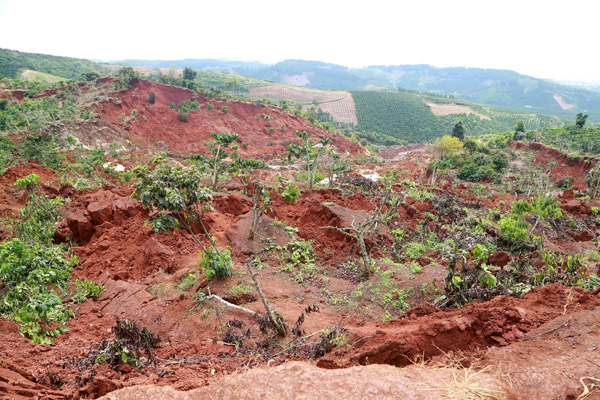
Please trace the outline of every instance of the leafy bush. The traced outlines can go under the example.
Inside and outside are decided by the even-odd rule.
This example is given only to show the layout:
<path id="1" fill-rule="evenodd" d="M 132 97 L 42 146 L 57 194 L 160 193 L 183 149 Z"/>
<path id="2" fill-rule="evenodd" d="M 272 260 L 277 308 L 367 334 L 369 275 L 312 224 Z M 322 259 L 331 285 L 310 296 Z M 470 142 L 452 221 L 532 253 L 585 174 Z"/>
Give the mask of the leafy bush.
<path id="1" fill-rule="evenodd" d="M 290 183 L 288 183 L 283 190 L 281 194 L 281 197 L 288 203 L 297 203 L 298 199 L 301 195 L 301 191 L 299 186 L 294 186 Z"/>
<path id="2" fill-rule="evenodd" d="M 75 281 L 75 292 L 72 297 L 72 301 L 75 303 L 83 302 L 87 300 L 87 298 L 91 298 L 95 301 L 97 301 L 99 297 L 106 289 L 102 286 L 91 280 L 85 279 L 84 281 L 78 280 Z"/>
<path id="3" fill-rule="evenodd" d="M 427 247 L 422 243 L 416 242 L 412 242 L 407 244 L 404 250 L 405 250 L 409 258 L 414 259 L 415 259 L 421 256 L 427 251 Z"/>
<path id="4" fill-rule="evenodd" d="M 35 343 L 52 344 L 53 338 L 66 330 L 65 325 L 67 320 L 73 316 L 73 312 L 69 310 L 67 306 L 62 303 L 61 296 L 67 289 L 72 267 L 78 262 L 76 257 L 68 258 L 64 256 L 64 248 L 57 246 L 48 246 L 32 245 L 16 238 L 0 245 L 0 279 L 5 287 L 0 296 L 0 314 L 6 318 L 12 319 L 20 325 L 20 332 L 22 336 L 27 336 Z"/>
<path id="5" fill-rule="evenodd" d="M 224 113 L 227 113 L 229 110 L 228 106 L 223 106 L 220 111 Z"/>
<path id="6" fill-rule="evenodd" d="M 203 252 L 199 252 L 200 261 L 198 262 L 198 266 L 206 270 L 207 278 L 211 280 L 217 277 L 225 278 L 231 275 L 231 267 L 232 265 L 231 254 L 228 249 L 224 249 L 219 252 L 213 247 L 207 249 Z"/>
<path id="7" fill-rule="evenodd" d="M 43 191 L 39 185 L 40 177 L 34 174 L 31 174 L 26 177 L 16 181 L 15 186 L 18 186 L 27 192 L 29 200 L 25 208 L 18 211 L 22 218 L 17 225 L 16 230 L 18 238 L 33 245 L 39 244 L 50 245 L 52 242 L 57 222 L 61 219 L 57 208 L 70 200 L 57 197 L 50 199 Z"/>
<path id="8" fill-rule="evenodd" d="M 65 158 L 65 156 L 59 152 L 58 145 L 54 137 L 47 133 L 38 133 L 27 135 L 21 142 L 20 147 L 22 152 L 22 156 L 24 159 L 33 160 L 40 164 L 48 167 L 52 169 L 58 169 L 61 165 Z"/>
<path id="9" fill-rule="evenodd" d="M 189 117 L 189 113 L 185 112 L 180 110 L 179 112 L 178 110 L 178 120 L 182 122 L 187 122 Z"/>
<path id="10" fill-rule="evenodd" d="M 489 165 L 479 165 L 477 162 L 471 161 L 465 164 L 458 172 L 458 177 L 463 180 L 473 182 L 480 182 L 484 178 L 491 180 L 493 180 L 497 175 L 493 168 Z"/>

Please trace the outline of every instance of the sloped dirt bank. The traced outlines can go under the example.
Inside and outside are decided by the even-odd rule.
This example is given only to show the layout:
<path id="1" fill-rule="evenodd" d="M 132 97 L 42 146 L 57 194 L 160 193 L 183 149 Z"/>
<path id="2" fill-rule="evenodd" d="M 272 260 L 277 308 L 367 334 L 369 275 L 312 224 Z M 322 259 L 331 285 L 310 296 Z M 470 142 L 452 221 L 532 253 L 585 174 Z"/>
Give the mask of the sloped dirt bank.
<path id="1" fill-rule="evenodd" d="M 600 292 L 591 293 L 558 285 L 551 285 L 528 295 L 523 299 L 498 298 L 490 302 L 467 305 L 463 310 L 443 311 L 425 308 L 406 319 L 398 319 L 382 324 L 354 327 L 349 349 L 340 349 L 322 358 L 317 365 L 328 367 L 347 367 L 333 370 L 319 368 L 305 363 L 291 362 L 275 368 L 259 368 L 230 376 L 207 387 L 181 392 L 168 387 L 144 386 L 126 388 L 112 392 L 104 399 L 123 400 L 146 397 L 181 399 L 226 398 L 258 399 L 275 397 L 285 399 L 358 399 L 369 398 L 386 399 L 409 398 L 413 399 L 474 398 L 531 399 L 574 399 L 584 392 L 585 386 L 592 390 L 600 371 L 600 351 L 597 347 L 600 336 L 597 323 L 600 316 Z M 419 343 L 422 351 L 407 354 L 407 343 Z M 381 363 L 406 366 L 397 369 Z M 428 364 L 422 364 L 423 358 L 433 357 Z M 597 391 L 586 398 L 599 398 Z"/>
<path id="2" fill-rule="evenodd" d="M 440 310 L 429 307 L 425 307 L 409 310 L 406 318 L 398 319 L 368 327 L 364 332 L 362 328 L 355 330 L 350 342 L 355 344 L 349 349 L 338 349 L 319 360 L 318 365 L 325 368 L 339 368 L 377 363 L 405 366 L 420 358 L 428 360 L 437 355 L 452 351 L 471 353 L 494 346 L 504 346 L 514 342 L 543 323 L 561 316 L 564 311 L 572 313 L 582 307 L 593 307 L 600 306 L 600 292 L 595 292 L 590 294 L 578 288 L 565 288 L 561 285 L 553 284 L 530 291 L 522 300 L 503 296 L 484 303 L 471 303 L 459 310 Z"/>
<path id="3" fill-rule="evenodd" d="M 331 137 L 334 145 L 341 154 L 366 154 L 366 149 L 340 135 L 332 135 L 321 129 L 315 127 L 302 117 L 288 113 L 277 107 L 258 105 L 238 100 L 222 101 L 216 98 L 204 98 L 200 94 L 187 89 L 139 79 L 132 87 L 116 94 L 118 101 L 104 101 L 96 104 L 93 108 L 100 118 L 95 119 L 89 129 L 102 136 L 107 124 L 121 132 L 121 141 L 125 140 L 138 146 L 153 147 L 156 142 L 160 142 L 169 149 L 176 152 L 209 152 L 202 142 L 211 139 L 210 132 L 234 132 L 239 134 L 242 145 L 238 152 L 245 157 L 263 157 L 269 159 L 275 155 L 287 152 L 286 145 L 300 140 L 295 134 L 295 130 L 306 131 L 316 138 Z M 200 108 L 189 113 L 187 122 L 180 121 L 176 110 L 171 109 L 171 103 L 177 104 L 195 98 L 200 104 Z M 131 116 L 132 110 L 136 110 L 137 117 L 124 124 L 122 118 Z M 155 94 L 155 103 L 151 104 L 145 99 L 151 91 Z M 120 136 L 112 131 L 107 142 Z M 208 103 L 215 107 L 209 110 Z"/>
<path id="4" fill-rule="evenodd" d="M 550 159 L 554 159 L 559 164 L 554 166 L 550 169 L 550 176 L 556 180 L 561 178 L 570 176 L 574 178 L 573 184 L 573 188 L 584 190 L 588 188 L 585 182 L 585 177 L 588 171 L 595 166 L 596 160 L 588 157 L 584 157 L 570 158 L 567 154 L 538 142 L 532 142 L 528 144 L 521 142 L 507 142 L 510 148 L 521 150 L 531 150 L 535 151 L 535 163 L 547 165 Z"/>

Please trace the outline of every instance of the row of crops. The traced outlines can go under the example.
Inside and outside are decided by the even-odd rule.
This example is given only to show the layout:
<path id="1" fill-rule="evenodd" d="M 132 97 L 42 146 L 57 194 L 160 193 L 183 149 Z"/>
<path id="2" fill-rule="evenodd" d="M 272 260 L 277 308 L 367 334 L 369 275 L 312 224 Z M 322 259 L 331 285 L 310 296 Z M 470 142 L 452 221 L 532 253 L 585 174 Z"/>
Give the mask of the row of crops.
<path id="1" fill-rule="evenodd" d="M 477 107 L 473 111 L 491 118 L 486 119 L 474 114 L 454 114 L 442 116 L 436 116 L 424 102 L 422 97 L 412 93 L 381 91 L 351 91 L 355 104 L 359 131 L 376 132 L 402 139 L 410 143 L 416 143 L 430 141 L 440 136 L 449 134 L 457 120 L 461 119 L 468 135 L 482 134 L 486 133 L 512 131 L 518 119 L 524 121 L 527 129 L 537 129 L 561 126 L 565 123 L 557 117 L 493 110 L 483 107 Z"/>

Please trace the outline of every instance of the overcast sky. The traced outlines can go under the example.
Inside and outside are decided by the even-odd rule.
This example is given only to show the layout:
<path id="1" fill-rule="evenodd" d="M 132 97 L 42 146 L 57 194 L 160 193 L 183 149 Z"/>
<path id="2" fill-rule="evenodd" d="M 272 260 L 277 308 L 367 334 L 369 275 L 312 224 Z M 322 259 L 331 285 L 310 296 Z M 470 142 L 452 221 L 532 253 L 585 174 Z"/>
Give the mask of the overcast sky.
<path id="1" fill-rule="evenodd" d="M 429 64 L 440 67 L 455 66 L 508 69 L 536 77 L 576 81 L 600 81 L 598 48 L 600 3 L 594 1 L 522 0 L 410 0 L 406 1 L 270 0 L 153 1 L 123 0 L 0 0 L 0 47 L 14 50 L 91 59 L 116 60 L 131 58 L 154 59 L 221 58 L 272 63 L 291 58 L 322 61 L 354 67 L 370 65 Z"/>

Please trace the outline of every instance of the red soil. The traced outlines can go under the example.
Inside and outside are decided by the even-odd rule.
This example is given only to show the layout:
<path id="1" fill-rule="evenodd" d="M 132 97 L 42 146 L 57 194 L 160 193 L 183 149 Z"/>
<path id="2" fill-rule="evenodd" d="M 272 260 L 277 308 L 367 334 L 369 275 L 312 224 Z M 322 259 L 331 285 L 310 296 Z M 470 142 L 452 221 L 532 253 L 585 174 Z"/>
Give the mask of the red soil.
<path id="1" fill-rule="evenodd" d="M 534 163 L 547 165 L 550 159 L 556 160 L 558 165 L 552 167 L 550 176 L 556 180 L 562 177 L 571 176 L 575 178 L 572 185 L 573 189 L 580 190 L 584 190 L 588 188 L 585 182 L 585 178 L 587 171 L 594 167 L 596 160 L 586 157 L 572 159 L 566 154 L 538 142 L 532 142 L 528 144 L 521 142 L 508 142 L 509 147 L 521 150 L 526 149 L 532 150 L 536 152 Z"/>
<path id="2" fill-rule="evenodd" d="M 124 90 L 115 94 L 122 103 L 106 102 L 98 104 L 94 109 L 108 122 L 130 136 L 141 138 L 150 145 L 161 140 L 173 151 L 197 153 L 209 151 L 201 142 L 205 140 L 211 140 L 210 132 L 234 132 L 239 134 L 242 144 L 238 152 L 245 157 L 258 157 L 271 158 L 275 155 L 287 152 L 285 145 L 299 140 L 294 131 L 305 131 L 317 138 L 332 137 L 334 145 L 342 155 L 347 152 L 353 155 L 366 152 L 361 146 L 341 136 L 330 134 L 323 130 L 314 127 L 302 117 L 290 114 L 277 107 L 267 106 L 259 106 L 246 102 L 234 100 L 226 102 L 213 98 L 204 98 L 200 94 L 187 89 L 143 80 L 139 80 L 132 89 Z M 172 102 L 177 104 L 195 97 L 201 105 L 200 109 L 190 113 L 187 122 L 179 122 L 177 112 L 169 107 Z M 118 118 L 122 114 L 128 117 L 134 108 L 140 113 L 134 122 L 130 122 L 126 129 Z M 155 93 L 156 104 L 151 104 L 145 99 L 150 91 Z M 223 106 L 227 106 L 229 111 L 225 113 L 220 111 Z M 214 109 L 208 110 L 207 103 L 213 104 Z"/>
<path id="3" fill-rule="evenodd" d="M 505 398 L 576 398 L 583 390 L 580 379 L 599 376 L 597 323 L 600 311 L 600 293 L 553 285 L 533 290 L 522 299 L 502 297 L 483 303 L 470 304 L 459 310 L 437 310 L 426 302 L 398 318 L 379 324 L 356 309 L 341 308 L 327 301 L 323 288 L 341 296 L 350 292 L 355 284 L 334 274 L 354 246 L 351 239 L 321 226 L 348 226 L 352 220 L 373 210 L 376 206 L 362 193 L 345 195 L 338 189 L 305 190 L 297 204 L 289 204 L 277 197 L 271 210 L 262 220 L 259 229 L 277 245 L 287 240 L 285 229 L 273 223 L 275 217 L 298 230 L 298 237 L 312 241 L 324 273 L 298 284 L 280 270 L 284 260 L 271 259 L 259 278 L 273 308 L 281 312 L 286 321 L 295 321 L 306 306 L 319 304 L 321 313 L 308 316 L 303 326 L 308 334 L 340 324 L 347 330 L 347 343 L 317 361 L 318 368 L 275 354 L 269 359 L 258 351 L 256 323 L 244 313 L 224 309 L 212 303 L 200 309 L 191 294 L 176 290 L 179 282 L 195 269 L 200 248 L 185 231 L 156 234 L 143 223 L 150 217 L 147 210 L 130 197 L 132 189 L 107 186 L 100 189 L 77 191 L 67 184 L 59 188 L 54 172 L 33 163 L 11 169 L 0 178 L 3 217 L 23 206 L 27 197 L 13 185 L 15 180 L 35 172 L 51 184 L 44 188 L 49 195 L 66 194 L 73 200 L 64 207 L 66 217 L 56 238 L 73 237 L 81 263 L 73 270 L 73 278 L 89 278 L 104 284 L 106 291 L 99 300 L 71 305 L 77 316 L 68 323 L 69 331 L 58 337 L 54 346 L 35 345 L 18 334 L 17 325 L 0 317 L 0 398 L 97 398 L 108 393 L 110 399 L 155 398 L 270 398 L 275 390 L 280 398 L 443 398 L 460 392 L 453 386 L 459 374 L 469 373 L 457 367 L 489 368 L 472 379 L 484 387 L 502 392 Z M 210 292 L 228 297 L 258 312 L 263 307 L 253 294 L 237 296 L 230 289 L 250 282 L 244 263 L 248 253 L 263 245 L 247 241 L 250 199 L 235 192 L 215 196 L 215 210 L 206 217 L 207 226 L 220 248 L 230 246 L 235 264 L 231 278 L 210 282 Z M 118 318 L 134 320 L 162 338 L 155 363 L 147 368 L 114 370 L 101 363 L 94 371 L 78 367 L 78 361 L 87 356 L 91 346 L 111 337 L 110 331 Z M 187 91 L 153 84 L 135 94 L 122 92 L 123 106 L 142 109 L 144 90 L 155 90 L 158 107 L 145 109 L 150 123 L 152 112 L 177 127 L 167 102 L 187 97 Z M 431 203 L 403 197 L 398 225 L 414 228 L 419 220 L 434 230 L 437 224 L 422 215 L 434 211 Z M 235 346 L 220 341 L 229 319 L 241 320 L 250 331 L 248 351 L 235 355 Z M 391 166 L 416 180 L 426 180 L 424 152 L 415 152 Z M 442 267 L 428 264 L 432 259 L 441 264 L 434 251 L 417 260 L 423 267 L 423 281 L 405 282 L 412 287 L 439 278 Z M 447 190 L 477 203 L 468 186 L 445 183 L 445 190 L 423 186 L 440 196 Z M 592 244 L 588 241 L 556 240 L 549 244 L 572 254 Z M 571 213 L 585 215 L 591 204 L 566 194 L 565 205 Z M 366 243 L 377 257 L 377 244 L 392 244 L 388 228 L 382 228 Z M 256 106 L 229 102 L 230 113 L 216 116 L 233 125 L 237 114 Z M 500 201 L 511 202 L 512 195 L 495 195 L 480 204 L 501 208 Z M 439 369 L 412 364 L 420 359 L 453 366 Z M 116 104 L 105 103 L 104 118 L 116 118 Z M 190 124 L 182 128 L 185 146 L 193 142 Z M 168 128 L 152 124 L 146 126 L 152 134 L 164 134 Z M 494 254 L 498 268 L 508 259 L 505 254 Z M 586 169 L 574 164 L 572 171 L 579 179 Z M 208 292 L 207 282 L 200 282 L 195 290 Z M 126 133 L 141 132 L 141 120 Z M 266 107 L 273 117 L 285 117 Z M 200 109 L 197 114 L 219 113 Z"/>

